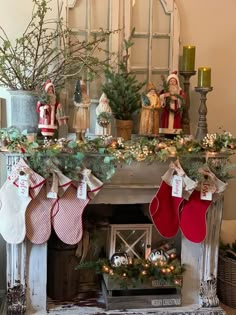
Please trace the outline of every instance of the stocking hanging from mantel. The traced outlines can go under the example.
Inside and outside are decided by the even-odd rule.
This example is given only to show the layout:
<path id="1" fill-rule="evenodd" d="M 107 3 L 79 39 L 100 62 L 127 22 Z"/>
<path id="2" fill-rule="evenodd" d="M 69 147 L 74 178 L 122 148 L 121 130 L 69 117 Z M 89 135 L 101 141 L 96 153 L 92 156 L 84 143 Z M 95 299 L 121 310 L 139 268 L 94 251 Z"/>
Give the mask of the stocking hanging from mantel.
<path id="1" fill-rule="evenodd" d="M 93 175 L 89 169 L 85 169 L 80 173 L 83 177 L 80 183 L 75 183 L 71 184 L 62 197 L 58 199 L 57 203 L 54 205 L 52 213 L 52 224 L 55 231 L 57 235 L 64 243 L 72 245 L 79 243 L 83 235 L 83 225 L 82 218 L 83 212 L 86 206 L 93 197 L 99 192 L 102 187 L 103 183 Z"/>
<path id="2" fill-rule="evenodd" d="M 8 177 L 6 181 L 3 185 L 0 190 L 0 232 L 5 240 L 7 242 L 11 244 L 18 244 L 24 241 L 26 233 L 25 216 L 25 212 L 28 205 L 32 199 L 36 198 L 43 186 L 45 179 L 41 176 L 32 170 L 27 164 L 23 158 L 13 167 L 12 173 Z"/>
<path id="3" fill-rule="evenodd" d="M 52 170 L 53 168 L 52 176 L 47 181 L 38 195 L 35 199 L 31 201 L 26 211 L 26 233 L 27 237 L 32 243 L 37 244 L 42 244 L 48 241 L 51 234 L 51 213 L 54 206 L 57 202 L 58 198 L 62 198 L 64 194 L 69 187 L 72 181 L 61 172 L 57 167 L 53 165 Z"/>
<path id="4" fill-rule="evenodd" d="M 166 173 L 162 177 L 162 181 L 160 186 L 156 194 L 152 200 L 149 207 L 149 211 L 154 225 L 158 231 L 163 237 L 168 238 L 172 238 L 178 233 L 179 229 L 179 210 L 182 204 L 184 199 L 188 199 L 191 194 L 194 190 L 197 185 L 197 183 L 189 178 L 185 173 L 180 164 L 178 160 L 175 163 L 171 162 L 169 168 Z"/>
<path id="5" fill-rule="evenodd" d="M 198 185 L 196 189 L 192 194 L 188 200 L 184 201 L 183 206 L 180 212 L 180 228 L 184 236 L 190 241 L 196 243 L 201 243 L 205 239 L 207 231 L 207 225 L 206 218 L 207 212 L 212 202 L 213 202 L 219 198 L 221 194 L 226 188 L 227 184 L 223 182 L 219 179 L 211 172 L 209 168 L 204 169 L 197 170 L 205 177 L 205 181 Z"/>

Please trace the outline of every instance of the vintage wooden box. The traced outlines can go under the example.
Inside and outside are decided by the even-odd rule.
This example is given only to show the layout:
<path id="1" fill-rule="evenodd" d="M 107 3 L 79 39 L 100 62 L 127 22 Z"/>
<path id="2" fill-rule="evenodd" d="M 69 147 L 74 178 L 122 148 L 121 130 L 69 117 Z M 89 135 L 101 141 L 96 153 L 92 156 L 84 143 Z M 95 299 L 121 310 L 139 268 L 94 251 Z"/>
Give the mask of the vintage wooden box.
<path id="1" fill-rule="evenodd" d="M 123 288 L 116 282 L 110 277 L 107 274 L 103 274 L 102 281 L 102 290 L 107 310 L 124 309 L 154 308 L 176 306 L 180 306 L 182 301 L 181 296 L 181 288 L 165 284 L 160 284 L 158 280 L 148 280 L 137 287 L 129 286 L 127 288 Z"/>

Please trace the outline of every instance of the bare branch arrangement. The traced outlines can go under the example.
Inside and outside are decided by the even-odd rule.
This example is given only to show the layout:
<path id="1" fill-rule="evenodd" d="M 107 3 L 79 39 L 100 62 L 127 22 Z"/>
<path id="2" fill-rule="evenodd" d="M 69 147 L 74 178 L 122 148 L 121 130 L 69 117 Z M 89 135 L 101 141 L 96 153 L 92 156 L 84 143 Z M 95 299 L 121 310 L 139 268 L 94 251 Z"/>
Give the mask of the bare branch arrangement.
<path id="1" fill-rule="evenodd" d="M 77 77 L 84 71 L 88 71 L 90 78 L 97 74 L 101 67 L 107 66 L 109 58 L 109 54 L 103 47 L 111 32 L 105 31 L 101 29 L 99 34 L 94 36 L 88 40 L 81 41 L 77 38 L 73 38 L 71 30 L 65 25 L 59 9 L 58 19 L 47 19 L 47 14 L 51 9 L 49 4 L 52 0 L 33 0 L 34 6 L 31 19 L 21 37 L 17 38 L 13 45 L 11 42 L 5 30 L 0 26 L 0 85 L 7 87 L 14 90 L 36 90 L 41 89 L 43 83 L 49 78 L 52 80 L 55 86 L 61 86 L 67 77 Z M 103 60 L 97 57 L 99 51 L 104 51 Z"/>

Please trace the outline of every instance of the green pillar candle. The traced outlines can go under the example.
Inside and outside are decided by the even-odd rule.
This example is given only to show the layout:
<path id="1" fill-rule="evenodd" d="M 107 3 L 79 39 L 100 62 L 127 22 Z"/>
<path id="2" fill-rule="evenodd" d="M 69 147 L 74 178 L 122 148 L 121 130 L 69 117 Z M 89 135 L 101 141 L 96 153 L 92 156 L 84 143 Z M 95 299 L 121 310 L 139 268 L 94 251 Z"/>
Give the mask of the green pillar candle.
<path id="1" fill-rule="evenodd" d="M 195 46 L 187 45 L 189 46 L 183 46 L 183 50 L 182 67 L 182 71 L 194 71 L 195 67 Z"/>
<path id="2" fill-rule="evenodd" d="M 202 67 L 198 68 L 198 87 L 211 87 L 211 68 L 207 67 Z"/>

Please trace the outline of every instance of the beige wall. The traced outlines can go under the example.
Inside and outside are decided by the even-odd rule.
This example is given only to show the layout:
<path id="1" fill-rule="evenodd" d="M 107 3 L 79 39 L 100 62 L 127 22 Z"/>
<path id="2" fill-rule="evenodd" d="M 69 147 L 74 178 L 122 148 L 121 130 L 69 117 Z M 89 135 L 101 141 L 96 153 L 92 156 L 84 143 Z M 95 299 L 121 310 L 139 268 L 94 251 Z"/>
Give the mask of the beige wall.
<path id="1" fill-rule="evenodd" d="M 221 1 L 209 0 L 175 0 L 179 9 L 181 24 L 181 44 L 196 44 L 196 68 L 202 66 L 210 66 L 212 69 L 212 85 L 214 89 L 208 96 L 208 124 L 210 132 L 215 132 L 221 126 L 226 129 L 230 129 L 236 135 L 236 127 L 234 115 L 232 114 L 235 109 L 234 85 L 233 87 L 236 66 L 234 60 L 236 53 L 236 46 L 234 43 L 236 28 L 236 23 L 234 25 L 236 4 L 234 0 Z M 194 119 L 194 127 L 196 127 L 196 114 L 199 96 L 192 94 L 193 104 L 191 111 L 191 115 Z M 192 88 L 197 85 L 197 75 L 191 80 Z"/>
<path id="2" fill-rule="evenodd" d="M 208 122 L 208 131 L 212 133 L 217 132 L 220 127 L 231 132 L 236 138 L 236 109 L 235 88 L 234 84 L 235 80 L 236 68 L 235 58 L 236 54 L 236 46 L 235 42 L 236 30 L 235 16 L 236 6 L 236 0 L 230 0 L 224 1 L 216 0 L 175 0 L 179 10 L 181 25 L 181 45 L 192 44 L 196 45 L 196 68 L 203 66 L 208 66 L 212 68 L 212 81 L 213 91 L 207 95 L 207 102 L 208 112 L 207 116 Z M 225 201 L 224 218 L 229 219 L 236 218 L 236 181 L 231 181 L 225 195 Z M 192 124 L 192 133 L 196 132 L 198 114 L 199 94 L 194 91 L 194 88 L 197 84 L 197 75 L 191 79 L 191 107 L 190 116 Z"/>
<path id="3" fill-rule="evenodd" d="M 33 7 L 33 0 L 21 0 L 23 1 L 15 0 L 0 0 L 0 25 L 3 29 L 7 31 L 7 35 L 12 39 L 22 34 L 28 23 L 30 19 Z M 53 11 L 49 11 L 48 18 L 57 17 L 57 0 L 51 0 L 50 7 L 53 8 Z"/>

